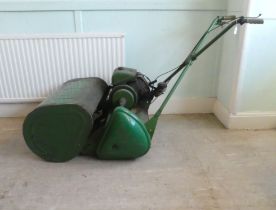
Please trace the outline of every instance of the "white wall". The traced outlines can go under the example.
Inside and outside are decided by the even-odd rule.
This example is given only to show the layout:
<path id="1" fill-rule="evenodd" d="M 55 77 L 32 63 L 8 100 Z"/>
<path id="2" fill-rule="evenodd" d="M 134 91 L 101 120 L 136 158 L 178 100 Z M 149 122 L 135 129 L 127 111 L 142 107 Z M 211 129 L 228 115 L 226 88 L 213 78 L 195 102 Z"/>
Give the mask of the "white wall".
<path id="1" fill-rule="evenodd" d="M 229 112 L 233 112 L 233 107 L 236 100 L 236 89 L 239 78 L 239 67 L 241 59 L 241 53 L 243 46 L 245 26 L 238 26 L 238 33 L 234 34 L 235 27 L 228 33 L 227 33 L 223 39 L 223 43 L 221 61 L 219 76 L 217 94 L 217 98 Z M 247 1 L 243 0 L 229 0 L 227 7 L 227 14 L 232 15 L 241 16 L 247 13 L 246 11 L 247 5 Z"/>
<path id="2" fill-rule="evenodd" d="M 276 86 L 276 69 L 273 61 L 275 60 L 276 45 L 274 32 L 276 31 L 275 12 L 276 2 L 271 0 L 260 1 L 256 0 L 247 0 L 243 2 L 243 6 L 238 10 L 238 5 L 242 2 L 228 0 L 228 8 L 241 15 L 256 17 L 261 12 L 265 21 L 265 25 L 247 25 L 240 30 L 239 36 L 234 36 L 230 34 L 224 39 L 223 53 L 218 88 L 218 100 L 214 107 L 214 111 L 216 115 L 223 123 L 226 127 L 231 128 L 261 129 L 276 128 L 276 97 L 274 93 Z"/>
<path id="3" fill-rule="evenodd" d="M 276 2 L 272 0 L 265 0 L 261 1 L 255 0 L 251 0 L 248 12 L 249 16 L 255 16 L 262 12 L 265 23 L 264 25 L 248 26 L 247 29 L 244 40 L 245 40 L 243 51 L 243 61 L 241 65 L 241 76 L 239 86 L 239 94 L 237 100 L 237 112 L 254 112 L 258 113 L 262 112 L 269 113 L 276 113 L 276 68 L 275 64 L 276 46 L 275 31 L 276 33 Z"/>
<path id="4" fill-rule="evenodd" d="M 219 15 L 223 15 L 226 7 L 226 0 L 151 0 L 146 1 L 136 0 L 118 0 L 114 1 L 106 0 L 93 0 L 89 1 L 81 0 L 76 1 L 72 0 L 61 1 L 44 0 L 40 1 L 32 0 L 18 0 L 12 1 L 0 0 L 0 34 L 45 34 L 87 32 L 97 33 L 108 32 L 120 32 L 125 34 L 126 44 L 126 66 L 133 67 L 146 74 L 153 79 L 159 74 L 173 68 L 181 63 L 209 25 L 213 18 Z M 212 112 L 212 104 L 217 94 L 217 85 L 221 44 L 218 42 L 213 46 L 196 61 L 191 70 L 186 76 L 172 99 L 171 104 L 179 103 L 177 110 L 174 105 L 168 108 L 165 113 L 204 112 Z M 204 104 L 209 107 L 203 109 Z"/>

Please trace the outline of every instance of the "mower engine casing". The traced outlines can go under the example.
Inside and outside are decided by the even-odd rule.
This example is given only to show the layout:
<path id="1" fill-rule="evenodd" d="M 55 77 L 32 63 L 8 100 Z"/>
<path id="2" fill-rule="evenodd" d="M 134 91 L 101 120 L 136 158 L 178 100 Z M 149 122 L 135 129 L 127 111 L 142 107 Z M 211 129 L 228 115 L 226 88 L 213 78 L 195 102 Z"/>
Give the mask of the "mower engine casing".
<path id="1" fill-rule="evenodd" d="M 82 153 L 84 155 L 95 155 L 101 159 L 131 159 L 139 157 L 145 154 L 149 150 L 151 143 L 151 138 L 144 124 L 148 119 L 148 108 L 151 100 L 150 96 L 150 88 L 148 83 L 145 79 L 143 74 L 139 73 L 135 69 L 119 67 L 114 72 L 112 78 L 112 85 L 109 91 L 103 110 L 104 115 L 98 121 L 89 138 L 87 145 L 83 148 Z"/>
<path id="2" fill-rule="evenodd" d="M 150 95 L 150 87 L 149 83 L 145 78 L 145 76 L 136 70 L 130 68 L 120 67 L 114 70 L 112 77 L 112 87 L 109 96 L 109 100 L 113 107 L 122 106 L 126 107 L 128 109 L 141 108 L 147 111 L 152 98 Z"/>

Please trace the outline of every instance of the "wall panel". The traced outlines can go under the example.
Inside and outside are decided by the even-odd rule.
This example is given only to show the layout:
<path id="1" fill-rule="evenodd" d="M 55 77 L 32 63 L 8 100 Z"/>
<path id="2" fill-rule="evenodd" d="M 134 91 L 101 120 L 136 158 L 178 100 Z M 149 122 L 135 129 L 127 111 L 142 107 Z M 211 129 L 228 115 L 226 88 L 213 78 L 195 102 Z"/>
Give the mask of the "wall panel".
<path id="1" fill-rule="evenodd" d="M 211 20 L 217 16 L 225 14 L 227 0 L 115 0 L 93 0 L 89 1 L 81 0 L 13 0 L 15 1 L 0 0 L 0 34 L 10 35 L 19 34 L 65 34 L 74 32 L 83 33 L 121 33 L 125 34 L 126 59 L 125 60 L 127 66 L 135 68 L 150 76 L 152 79 L 160 73 L 164 72 L 179 65 L 208 26 Z M 187 101 L 181 99 L 190 98 L 194 101 L 198 99 L 199 103 L 205 100 L 216 97 L 217 93 L 217 84 L 219 69 L 219 63 L 221 51 L 221 43 L 219 42 L 200 57 L 193 66 L 178 89 L 175 96 L 180 101 Z"/>

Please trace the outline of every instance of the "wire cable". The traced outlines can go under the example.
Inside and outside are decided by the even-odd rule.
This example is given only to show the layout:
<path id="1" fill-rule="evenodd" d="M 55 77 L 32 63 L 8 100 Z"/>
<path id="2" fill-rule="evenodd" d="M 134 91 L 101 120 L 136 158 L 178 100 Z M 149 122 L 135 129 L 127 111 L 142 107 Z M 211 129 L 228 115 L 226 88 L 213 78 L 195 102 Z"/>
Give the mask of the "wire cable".
<path id="1" fill-rule="evenodd" d="M 159 79 L 161 77 L 177 69 L 177 67 L 178 69 L 180 65 L 172 69 L 157 76 L 154 80 L 155 81 Z"/>
<path id="2" fill-rule="evenodd" d="M 208 33 L 212 32 L 217 29 L 224 26 L 225 25 L 231 24 L 230 23 L 238 20 L 239 18 L 238 16 L 236 19 L 227 21 L 222 24 L 219 25 L 215 27 L 209 31 L 205 33 L 204 38 Z M 152 84 L 156 83 L 159 78 L 169 73 L 174 71 L 180 67 L 181 65 L 178 66 L 166 72 L 162 73 L 156 77 L 152 82 L 151 80 L 151 84 Z M 193 51 L 197 50 L 194 47 Z"/>

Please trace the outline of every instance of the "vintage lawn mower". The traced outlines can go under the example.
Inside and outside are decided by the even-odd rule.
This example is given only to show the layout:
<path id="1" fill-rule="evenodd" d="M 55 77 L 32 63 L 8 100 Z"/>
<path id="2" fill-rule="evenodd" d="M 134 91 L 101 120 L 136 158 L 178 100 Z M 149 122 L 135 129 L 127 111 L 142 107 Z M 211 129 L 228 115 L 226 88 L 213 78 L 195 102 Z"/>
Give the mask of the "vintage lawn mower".
<path id="1" fill-rule="evenodd" d="M 263 24 L 263 19 L 231 16 L 222 16 L 214 19 L 210 26 L 184 61 L 178 67 L 160 75 L 156 79 L 152 81 L 146 76 L 134 69 L 122 67 L 116 68 L 112 76 L 112 84 L 108 85 L 104 80 L 95 77 L 91 78 L 84 78 L 76 79 L 65 82 L 59 90 L 44 101 L 33 111 L 26 117 L 23 127 L 23 132 L 25 140 L 28 146 L 35 154 L 48 161 L 57 162 L 63 162 L 71 159 L 78 155 L 84 155 L 95 156 L 100 159 L 118 160 L 121 159 L 134 159 L 144 155 L 149 151 L 153 135 L 160 115 L 188 69 L 199 56 L 234 26 L 238 24 L 242 25 L 246 23 L 255 24 Z M 178 77 L 175 83 L 164 100 L 162 104 L 155 114 L 149 119 L 148 110 L 153 100 L 164 93 L 169 82 L 178 74 Z M 219 28 L 223 29 L 213 38 L 206 43 L 206 39 L 210 33 Z M 170 73 L 170 75 L 163 81 L 158 81 L 159 78 Z"/>

